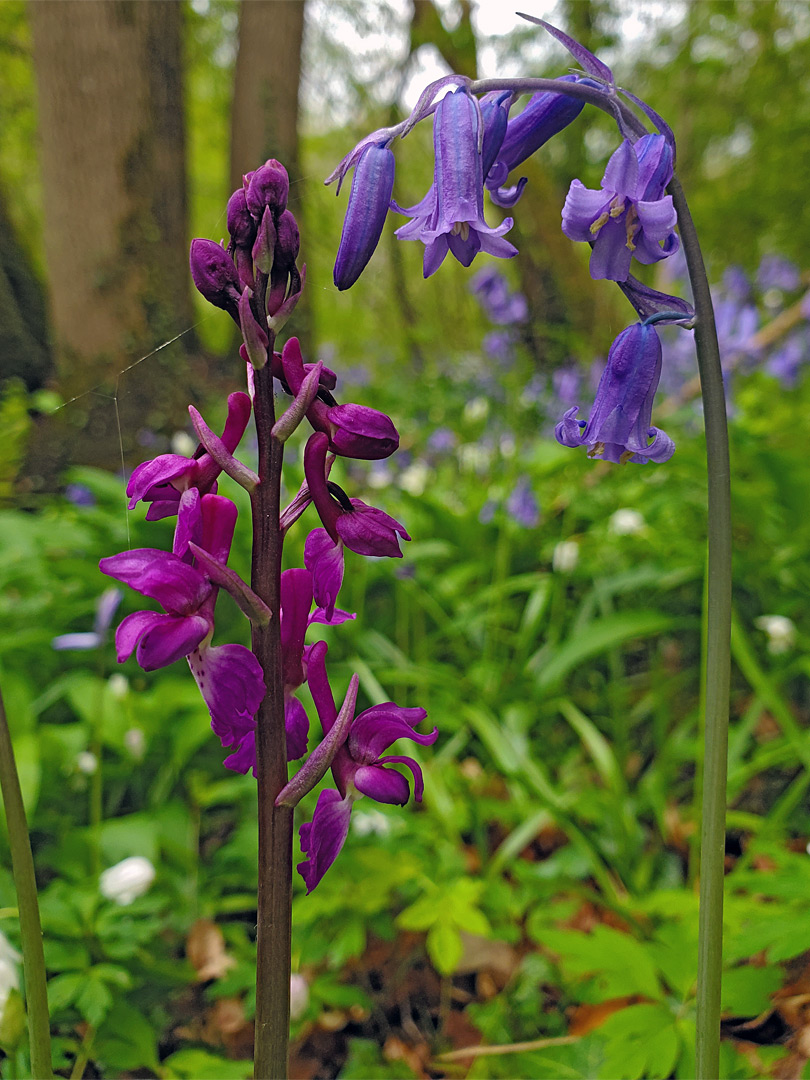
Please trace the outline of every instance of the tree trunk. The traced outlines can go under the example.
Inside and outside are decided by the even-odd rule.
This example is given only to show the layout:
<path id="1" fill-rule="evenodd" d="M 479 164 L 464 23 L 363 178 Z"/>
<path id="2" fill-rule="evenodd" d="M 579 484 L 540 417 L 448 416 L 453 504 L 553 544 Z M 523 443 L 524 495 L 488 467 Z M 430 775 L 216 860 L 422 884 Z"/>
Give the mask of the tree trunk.
<path id="1" fill-rule="evenodd" d="M 28 259 L 17 240 L 0 194 L 0 384 L 6 378 L 19 377 L 29 390 L 41 388 L 51 370 L 45 302 L 42 289 L 33 272 Z"/>
<path id="2" fill-rule="evenodd" d="M 236 64 L 232 121 L 231 170 L 232 190 L 241 185 L 242 175 L 270 157 L 280 160 L 287 168 L 291 181 L 291 204 L 297 215 L 300 195 L 300 177 L 298 126 L 299 89 L 305 8 L 305 0 L 243 0 L 240 16 L 238 54 Z"/>
<path id="3" fill-rule="evenodd" d="M 120 419 L 125 453 L 141 429 L 163 430 L 183 422 L 181 409 L 188 395 L 183 359 L 191 343 L 187 337 L 119 377 L 119 373 L 168 339 L 188 329 L 193 321 L 188 282 L 184 120 L 182 85 L 182 6 L 172 0 L 40 0 L 30 5 L 38 95 L 47 266 L 59 388 L 66 397 L 80 396 L 64 413 L 79 460 L 103 465 L 120 459 L 115 408 L 88 389 L 120 390 Z"/>

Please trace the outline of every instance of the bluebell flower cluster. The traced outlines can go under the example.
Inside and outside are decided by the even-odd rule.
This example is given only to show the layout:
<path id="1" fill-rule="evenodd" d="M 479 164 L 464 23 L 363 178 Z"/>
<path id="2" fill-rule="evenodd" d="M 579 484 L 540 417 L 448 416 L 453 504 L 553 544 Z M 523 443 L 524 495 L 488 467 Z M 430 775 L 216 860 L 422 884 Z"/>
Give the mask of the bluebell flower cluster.
<path id="1" fill-rule="evenodd" d="M 352 287 L 375 252 L 389 209 L 411 218 L 395 232 L 399 239 L 424 243 L 423 273 L 426 278 L 434 274 L 449 254 L 467 268 L 480 252 L 511 259 L 518 251 L 507 237 L 513 223 L 511 216 L 492 226 L 485 217 L 484 192 L 498 207 L 513 208 L 527 185 L 525 176 L 510 184 L 510 175 L 547 142 L 576 120 L 586 103 L 592 103 L 615 118 L 621 141 L 609 160 L 599 189 L 587 189 L 577 178 L 572 182 L 562 210 L 562 230 L 569 239 L 590 244 L 590 276 L 617 282 L 640 320 L 615 338 L 588 422 L 576 420 L 577 404 L 567 409 L 555 432 L 567 446 L 588 445 L 590 454 L 619 462 L 665 461 L 675 449 L 669 437 L 650 425 L 652 405 L 661 372 L 661 345 L 655 325 L 664 321 L 690 327 L 694 313 L 689 303 L 643 284 L 630 274 L 633 263 L 660 263 L 678 254 L 677 213 L 667 188 L 673 177 L 677 147 L 670 127 L 648 104 L 616 86 L 612 71 L 581 44 L 548 23 L 530 17 L 563 44 L 583 69 L 556 79 L 474 81 L 458 75 L 449 75 L 428 86 L 406 122 L 371 133 L 355 146 L 325 182 L 342 181 L 353 167 L 354 175 L 333 277 L 338 290 Z M 391 144 L 432 114 L 435 170 L 430 188 L 419 202 L 404 208 L 392 199 L 395 165 Z M 489 267 L 475 276 L 471 286 L 497 329 L 484 344 L 489 358 L 503 365 L 510 363 L 515 327 L 528 320 L 526 298 L 510 291 L 501 275 Z M 526 92 L 532 94 L 522 110 L 510 114 L 518 99 Z M 780 281 L 783 269 L 773 264 L 769 273 Z M 523 508 L 515 516 L 533 516 Z"/>

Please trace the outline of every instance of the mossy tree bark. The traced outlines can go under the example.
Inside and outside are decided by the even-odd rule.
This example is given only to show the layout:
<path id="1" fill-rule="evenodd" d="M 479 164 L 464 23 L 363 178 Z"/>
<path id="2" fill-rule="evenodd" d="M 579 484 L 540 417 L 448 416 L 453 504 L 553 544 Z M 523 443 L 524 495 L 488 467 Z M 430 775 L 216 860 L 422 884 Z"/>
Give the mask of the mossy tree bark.
<path id="1" fill-rule="evenodd" d="M 119 459 L 117 411 L 110 407 L 109 393 L 117 388 L 124 450 L 130 450 L 140 429 L 164 430 L 182 422 L 189 389 L 183 361 L 191 344 L 188 336 L 116 381 L 119 372 L 193 323 L 189 289 L 181 32 L 183 6 L 170 0 L 42 0 L 30 6 L 38 96 L 47 268 L 59 390 L 68 398 L 99 387 L 63 412 L 62 423 L 70 425 L 76 459 L 106 466 Z"/>

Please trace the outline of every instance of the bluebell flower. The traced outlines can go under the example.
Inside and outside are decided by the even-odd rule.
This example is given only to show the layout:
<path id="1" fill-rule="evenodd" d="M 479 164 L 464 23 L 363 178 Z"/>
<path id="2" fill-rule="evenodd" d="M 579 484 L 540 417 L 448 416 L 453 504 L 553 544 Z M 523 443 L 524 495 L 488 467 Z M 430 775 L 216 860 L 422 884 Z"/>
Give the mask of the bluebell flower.
<path id="1" fill-rule="evenodd" d="M 339 290 L 345 290 L 356 282 L 375 250 L 381 236 L 392 195 L 395 171 L 395 160 L 392 151 L 386 146 L 371 144 L 366 146 L 356 163 L 347 209 L 333 274 L 334 283 Z"/>
<path id="2" fill-rule="evenodd" d="M 528 316 L 528 306 L 525 296 L 521 293 L 511 291 L 505 277 L 493 266 L 486 266 L 470 280 L 470 288 L 476 295 L 485 313 L 491 322 L 501 325 L 508 325 L 527 322 Z"/>
<path id="3" fill-rule="evenodd" d="M 671 197 L 663 193 L 673 174 L 673 156 L 671 148 L 663 135 L 646 135 L 632 145 L 626 138 L 608 162 L 600 190 L 587 189 L 576 178 L 572 183 L 562 211 L 562 230 L 571 240 L 593 243 L 589 272 L 594 279 L 607 279 L 623 282 L 627 280 L 632 257 L 647 265 L 663 259 L 678 251 L 679 241 L 673 230 L 678 218 Z"/>
<path id="4" fill-rule="evenodd" d="M 662 353 L 660 340 L 654 326 L 638 323 L 627 328 L 613 341 L 588 421 L 577 421 L 577 406 L 566 411 L 555 431 L 556 438 L 561 444 L 572 447 L 586 445 L 589 457 L 600 457 L 616 463 L 653 461 L 659 463 L 668 460 L 675 448 L 672 440 L 661 430 L 651 426 L 652 404 L 661 373 Z"/>
<path id="5" fill-rule="evenodd" d="M 529 158 L 552 137 L 561 131 L 577 118 L 584 106 L 584 100 L 553 92 L 541 92 L 532 96 L 523 110 L 509 121 L 500 149 L 492 166 L 485 171 L 485 183 L 494 202 L 499 206 L 513 207 L 520 197 L 527 182 L 525 177 L 520 179 L 517 185 L 511 188 L 504 187 L 508 174 Z M 579 78 L 575 75 L 565 75 L 560 81 L 579 82 Z M 591 86 L 598 86 L 593 80 L 580 80 Z"/>
<path id="6" fill-rule="evenodd" d="M 428 278 L 438 269 L 449 251 L 465 266 L 469 266 L 480 250 L 505 259 L 517 255 L 517 249 L 502 237 L 513 225 L 511 217 L 495 228 L 486 225 L 483 215 L 483 161 L 479 146 L 479 118 L 477 104 L 464 87 L 442 98 L 437 107 L 434 118 L 434 139 L 435 165 L 434 182 L 427 194 L 418 204 L 406 209 L 395 208 L 413 219 L 395 232 L 402 240 L 421 240 L 425 245 L 423 275 Z"/>

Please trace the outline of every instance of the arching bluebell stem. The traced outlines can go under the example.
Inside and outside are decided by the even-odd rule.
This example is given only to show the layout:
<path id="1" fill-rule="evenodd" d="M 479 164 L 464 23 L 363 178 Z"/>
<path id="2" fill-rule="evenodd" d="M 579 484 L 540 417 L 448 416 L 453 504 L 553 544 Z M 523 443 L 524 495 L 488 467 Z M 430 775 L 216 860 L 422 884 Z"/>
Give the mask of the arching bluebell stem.
<path id="1" fill-rule="evenodd" d="M 339 247 L 334 268 L 333 280 L 338 290 L 346 290 L 354 284 L 367 264 L 379 242 L 392 195 L 395 169 L 395 160 L 392 151 L 385 146 L 371 144 L 364 149 L 356 165 Z"/>

